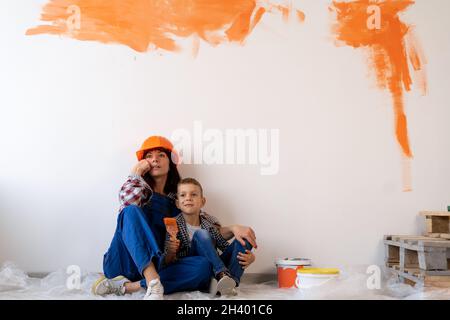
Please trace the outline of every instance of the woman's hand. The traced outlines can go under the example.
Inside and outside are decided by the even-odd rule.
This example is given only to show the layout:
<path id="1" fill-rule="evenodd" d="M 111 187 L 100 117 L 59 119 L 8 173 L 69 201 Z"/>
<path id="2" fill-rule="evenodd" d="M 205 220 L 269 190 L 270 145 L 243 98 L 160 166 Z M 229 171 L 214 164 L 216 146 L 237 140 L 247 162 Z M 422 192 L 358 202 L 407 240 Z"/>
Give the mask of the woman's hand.
<path id="1" fill-rule="evenodd" d="M 245 248 L 245 241 L 243 240 L 247 240 L 252 246 L 252 247 L 257 248 L 256 237 L 255 233 L 250 227 L 238 225 L 234 225 L 230 227 L 233 234 L 237 241 L 238 240 Z"/>
<path id="2" fill-rule="evenodd" d="M 246 250 L 245 253 L 239 252 L 237 258 L 239 261 L 239 263 L 242 267 L 244 269 L 248 268 L 249 265 L 254 262 L 256 258 L 254 254 L 249 250 Z"/>
<path id="3" fill-rule="evenodd" d="M 151 166 L 149 162 L 145 159 L 144 159 L 140 161 L 132 168 L 132 174 L 136 174 L 137 175 L 142 176 L 146 173 L 151 169 Z"/>

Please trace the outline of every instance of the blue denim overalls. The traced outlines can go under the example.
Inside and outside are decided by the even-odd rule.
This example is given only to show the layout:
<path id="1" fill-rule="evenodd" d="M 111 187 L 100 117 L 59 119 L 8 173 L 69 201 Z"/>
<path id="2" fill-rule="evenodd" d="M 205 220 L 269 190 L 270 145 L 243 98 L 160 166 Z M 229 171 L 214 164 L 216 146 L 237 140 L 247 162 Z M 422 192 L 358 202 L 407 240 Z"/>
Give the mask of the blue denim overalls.
<path id="1" fill-rule="evenodd" d="M 120 213 L 117 220 L 117 227 L 109 249 L 104 255 L 103 266 L 104 273 L 107 278 L 112 278 L 122 275 L 132 281 L 140 281 L 142 287 L 146 289 L 147 285 L 142 272 L 152 261 L 158 270 L 166 234 L 165 226 L 163 221 L 163 217 L 173 217 L 180 213 L 171 198 L 154 192 L 150 201 L 143 208 L 133 205 L 125 207 Z M 213 273 L 211 264 L 206 258 L 198 256 L 181 259 L 158 272 L 166 294 L 175 292 L 197 290 L 207 290 Z"/>

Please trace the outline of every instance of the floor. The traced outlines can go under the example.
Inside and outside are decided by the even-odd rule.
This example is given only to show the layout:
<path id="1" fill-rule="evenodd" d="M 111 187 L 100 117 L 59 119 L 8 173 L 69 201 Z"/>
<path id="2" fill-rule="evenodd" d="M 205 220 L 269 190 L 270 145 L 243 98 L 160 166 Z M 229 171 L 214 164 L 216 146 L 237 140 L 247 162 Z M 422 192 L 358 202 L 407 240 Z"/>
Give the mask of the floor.
<path id="1" fill-rule="evenodd" d="M 367 275 L 362 267 L 350 267 L 342 270 L 339 278 L 328 282 L 318 287 L 307 289 L 282 289 L 278 288 L 276 280 L 265 281 L 260 283 L 254 283 L 250 281 L 244 281 L 239 288 L 239 294 L 235 297 L 219 297 L 214 299 L 252 299 L 256 300 L 279 299 L 389 299 L 450 299 L 450 289 L 428 288 L 414 288 L 408 285 L 400 283 L 390 275 L 384 275 L 380 289 L 372 290 L 367 288 Z M 69 290 L 67 286 L 68 276 L 64 270 L 58 270 L 49 274 L 43 278 L 30 277 L 24 272 L 12 263 L 8 262 L 2 265 L 0 269 L 0 300 L 19 299 L 57 299 L 61 300 L 70 299 L 84 300 L 89 299 L 142 299 L 144 291 L 121 297 L 115 296 L 99 297 L 91 294 L 90 289 L 92 284 L 98 277 L 97 273 L 82 274 L 80 288 L 76 290 Z M 164 299 L 190 299 L 194 300 L 203 299 L 212 299 L 207 294 L 196 291 L 166 295 Z"/>

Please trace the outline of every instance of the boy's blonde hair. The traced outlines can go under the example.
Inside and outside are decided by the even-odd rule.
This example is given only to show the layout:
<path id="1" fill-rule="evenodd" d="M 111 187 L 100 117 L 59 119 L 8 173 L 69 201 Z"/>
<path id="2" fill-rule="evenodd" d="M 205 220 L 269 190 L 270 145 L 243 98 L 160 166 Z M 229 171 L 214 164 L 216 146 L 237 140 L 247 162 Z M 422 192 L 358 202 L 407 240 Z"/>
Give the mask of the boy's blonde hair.
<path id="1" fill-rule="evenodd" d="M 199 187 L 201 192 L 201 196 L 203 197 L 203 189 L 201 185 L 196 179 L 192 178 L 185 178 L 181 180 L 180 181 L 177 186 L 179 186 L 185 184 L 191 184 L 195 185 Z"/>

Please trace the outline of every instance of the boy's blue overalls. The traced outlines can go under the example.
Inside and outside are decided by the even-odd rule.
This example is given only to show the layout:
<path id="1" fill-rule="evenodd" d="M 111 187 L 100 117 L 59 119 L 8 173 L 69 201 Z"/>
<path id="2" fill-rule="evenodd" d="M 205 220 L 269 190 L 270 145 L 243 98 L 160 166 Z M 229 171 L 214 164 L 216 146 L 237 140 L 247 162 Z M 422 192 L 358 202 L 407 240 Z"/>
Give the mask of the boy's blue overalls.
<path id="1" fill-rule="evenodd" d="M 173 217 L 180 213 L 172 199 L 154 192 L 151 199 L 143 208 L 133 205 L 124 208 L 120 213 L 117 220 L 117 227 L 111 244 L 104 256 L 103 267 L 105 276 L 110 279 L 121 275 L 132 281 L 140 281 L 141 287 L 146 288 L 146 281 L 142 273 L 152 260 L 158 270 L 160 265 L 161 249 L 164 245 L 166 230 L 163 220 L 164 217 Z M 165 268 L 158 271 L 165 293 L 169 294 L 174 292 L 198 290 L 207 290 L 213 275 L 212 264 L 203 256 L 192 256 L 181 259 Z"/>

